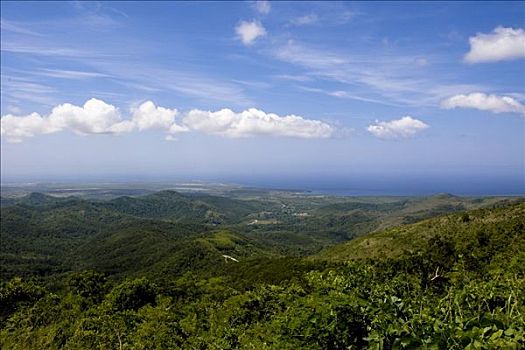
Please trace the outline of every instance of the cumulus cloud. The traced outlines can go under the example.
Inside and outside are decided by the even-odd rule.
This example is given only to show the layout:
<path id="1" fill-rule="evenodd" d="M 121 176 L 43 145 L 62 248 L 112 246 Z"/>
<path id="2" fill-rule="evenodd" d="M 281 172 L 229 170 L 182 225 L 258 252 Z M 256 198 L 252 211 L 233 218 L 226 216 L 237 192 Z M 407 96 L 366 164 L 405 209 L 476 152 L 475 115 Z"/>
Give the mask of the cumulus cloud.
<path id="1" fill-rule="evenodd" d="M 305 138 L 326 138 L 332 136 L 333 130 L 331 126 L 318 120 L 311 120 L 295 115 L 280 116 L 253 108 L 237 113 L 229 109 L 223 109 L 215 112 L 199 110 L 191 110 L 186 116 L 183 121 L 184 125 L 191 129 L 203 132 L 209 134 L 214 134 L 232 138 L 237 138 L 261 135 L 283 136 Z"/>
<path id="2" fill-rule="evenodd" d="M 1 118 L 1 134 L 9 142 L 21 142 L 26 138 L 41 134 L 45 134 L 69 130 L 81 135 L 98 134 L 119 134 L 150 129 L 160 129 L 167 133 L 166 140 L 175 140 L 174 135 L 183 132 L 193 131 L 235 138 L 264 135 L 307 138 L 322 138 L 331 137 L 334 128 L 327 124 L 318 120 L 313 120 L 294 115 L 281 116 L 252 108 L 238 113 L 228 109 L 223 109 L 215 112 L 199 110 L 192 110 L 186 113 L 181 122 L 176 122 L 179 113 L 176 109 L 172 109 L 156 106 L 152 101 L 147 101 L 132 109 L 128 118 L 124 119 L 117 107 L 97 99 L 90 99 L 82 107 L 67 103 L 54 107 L 49 115 L 45 116 L 35 113 L 24 116 L 6 115 Z"/>
<path id="3" fill-rule="evenodd" d="M 241 21 L 235 29 L 235 31 L 239 39 L 245 45 L 252 45 L 255 41 L 258 38 L 266 35 L 266 30 L 259 21 L 254 20 L 250 22 L 245 21 Z"/>
<path id="4" fill-rule="evenodd" d="M 24 117 L 15 116 L 10 114 L 6 115 L 1 118 L 1 135 L 6 137 L 8 141 L 15 143 L 19 143 L 25 138 L 34 136 L 40 134 L 50 133 L 56 131 L 56 130 L 50 127 L 44 118 L 37 113 L 33 113 Z"/>
<path id="5" fill-rule="evenodd" d="M 142 130 L 156 128 L 164 129 L 169 133 L 176 133 L 188 130 L 184 127 L 175 123 L 175 117 L 178 111 L 155 106 L 151 101 L 145 102 L 132 111 L 131 119 L 123 119 L 118 108 L 101 100 L 93 99 L 88 100 L 82 107 L 67 103 L 54 107 L 48 116 L 42 116 L 36 112 L 25 116 L 4 115 L 1 119 L 1 134 L 10 142 L 20 142 L 25 138 L 43 134 L 52 133 L 64 130 L 69 130 L 81 135 L 98 134 L 118 134 L 130 132 L 137 129 Z"/>
<path id="6" fill-rule="evenodd" d="M 503 27 L 496 27 L 493 32 L 488 34 L 479 33 L 474 36 L 469 38 L 470 50 L 465 56 L 465 61 L 469 63 L 478 63 L 511 60 L 525 57 L 525 31 L 520 28 L 516 29 Z"/>
<path id="7" fill-rule="evenodd" d="M 175 117 L 179 112 L 175 109 L 169 109 L 161 107 L 157 107 L 152 101 L 146 101 L 137 108 L 133 110 L 133 114 L 132 119 L 133 122 L 139 130 L 154 128 L 158 128 L 169 129 L 175 122 Z"/>
<path id="8" fill-rule="evenodd" d="M 375 136 L 379 138 L 386 139 L 392 139 L 407 138 L 412 136 L 419 132 L 425 130 L 430 126 L 419 120 L 415 119 L 410 116 L 405 116 L 399 119 L 385 122 L 386 121 L 376 121 L 376 123 L 368 126 L 367 130 Z"/>
<path id="9" fill-rule="evenodd" d="M 461 94 L 450 97 L 441 102 L 441 108 L 447 109 L 462 108 L 470 108 L 497 113 L 516 113 L 525 115 L 525 106 L 513 97 L 507 96 L 499 96 L 492 94 L 488 95 L 480 92 L 475 92 L 467 95 Z"/>
<path id="10" fill-rule="evenodd" d="M 270 13 L 271 9 L 271 5 L 269 1 L 263 0 L 258 0 L 254 2 L 255 6 L 255 9 L 260 13 L 265 15 Z"/>
<path id="11" fill-rule="evenodd" d="M 54 107 L 50 115 L 44 120 L 48 125 L 57 131 L 65 129 L 69 129 L 78 134 L 90 134 L 111 133 L 124 132 L 127 127 L 121 123 L 122 121 L 119 110 L 115 107 L 100 100 L 94 98 L 89 100 L 82 106 L 78 106 L 67 103 Z"/>

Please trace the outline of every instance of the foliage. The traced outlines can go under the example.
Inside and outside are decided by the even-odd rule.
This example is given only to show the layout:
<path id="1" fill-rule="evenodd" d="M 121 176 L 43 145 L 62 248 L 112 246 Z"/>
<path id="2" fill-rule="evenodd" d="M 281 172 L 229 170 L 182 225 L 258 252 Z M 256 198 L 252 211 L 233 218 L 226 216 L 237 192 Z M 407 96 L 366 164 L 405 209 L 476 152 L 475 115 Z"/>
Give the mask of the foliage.
<path id="1" fill-rule="evenodd" d="M 156 286 L 148 281 L 146 278 L 141 278 L 133 280 L 126 281 L 115 287 L 107 297 L 108 303 L 113 310 L 118 311 L 132 310 L 136 311 L 142 307 L 149 304 L 155 306 L 156 290 Z"/>
<path id="2" fill-rule="evenodd" d="M 2 310 L 0 345 L 2 349 L 356 349 L 523 349 L 525 345 L 525 204 L 513 203 L 447 215 L 366 235 L 326 250 L 312 257 L 280 256 L 250 235 L 237 232 L 235 226 L 224 229 L 132 217 L 82 203 L 87 218 L 78 212 L 78 203 L 71 207 L 66 203 L 41 204 L 43 198 L 37 198 L 40 210 L 22 206 L 6 207 L 7 228 L 1 228 L 15 246 L 20 247 L 15 236 L 40 237 L 40 242 L 54 242 L 56 237 L 67 239 L 75 254 L 62 253 L 73 272 L 51 271 L 43 278 L 27 269 L 24 278 L 14 277 L 3 283 L 0 292 Z M 72 234 L 79 243 L 61 231 L 74 223 L 92 226 Z M 59 215 L 64 208 L 72 209 L 72 220 Z M 222 258 L 225 254 L 235 256 L 239 262 Z M 108 220 L 107 225 L 97 226 L 97 220 Z M 384 204 L 390 210 L 398 204 Z"/>

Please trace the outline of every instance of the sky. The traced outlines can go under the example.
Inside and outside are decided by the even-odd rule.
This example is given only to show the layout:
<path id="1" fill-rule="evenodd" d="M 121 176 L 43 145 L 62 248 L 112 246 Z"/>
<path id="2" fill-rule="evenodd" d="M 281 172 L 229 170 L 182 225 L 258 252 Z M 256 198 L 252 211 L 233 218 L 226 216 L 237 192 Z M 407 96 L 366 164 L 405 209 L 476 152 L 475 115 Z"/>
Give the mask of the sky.
<path id="1" fill-rule="evenodd" d="M 430 190 L 489 193 L 525 193 L 525 2 L 79 2 L 25 2 L 1 1 L 1 182 L 104 179 L 137 180 L 203 179 L 272 184 L 335 183 L 384 188 L 403 185 L 407 192 L 415 183 Z"/>

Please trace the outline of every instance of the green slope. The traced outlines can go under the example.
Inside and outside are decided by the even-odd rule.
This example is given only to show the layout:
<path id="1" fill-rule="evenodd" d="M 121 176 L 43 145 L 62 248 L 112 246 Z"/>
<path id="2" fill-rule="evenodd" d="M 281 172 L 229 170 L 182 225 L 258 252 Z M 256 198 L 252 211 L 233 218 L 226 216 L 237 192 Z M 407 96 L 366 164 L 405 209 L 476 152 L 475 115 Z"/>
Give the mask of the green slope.
<path id="1" fill-rule="evenodd" d="M 500 205 L 494 208 L 479 209 L 425 220 L 414 224 L 404 225 L 385 230 L 364 235 L 342 244 L 327 248 L 315 256 L 319 258 L 335 261 L 345 261 L 359 259 L 369 259 L 373 260 L 397 257 L 403 254 L 416 253 L 425 247 L 432 238 L 440 237 L 460 246 L 465 242 L 469 242 L 487 236 L 487 240 L 493 239 L 504 240 L 506 232 L 517 227 L 523 227 L 525 220 L 525 204 L 520 203 L 505 205 Z M 508 237 L 509 250 L 514 251 L 514 243 L 511 237 Z M 522 235 L 519 239 L 524 240 Z"/>
<path id="2" fill-rule="evenodd" d="M 274 255 L 260 244 L 252 239 L 226 230 L 205 232 L 209 230 L 191 231 L 179 224 L 163 224 L 166 226 L 130 226 L 96 236 L 78 249 L 76 253 L 77 259 L 81 265 L 79 269 L 92 269 L 113 275 L 128 276 L 146 274 L 153 276 L 178 276 L 190 271 L 195 274 L 210 275 L 214 273 L 219 273 L 229 266 L 237 263 L 224 257 L 225 254 L 241 261 L 249 257 Z"/>
<path id="3" fill-rule="evenodd" d="M 493 207 L 450 214 L 365 235 L 347 243 L 327 249 L 313 258 L 297 258 L 274 256 L 252 237 L 227 230 L 217 230 L 201 233 L 179 223 L 150 220 L 123 223 L 114 229 L 95 233 L 76 252 L 88 268 L 99 270 L 57 276 L 62 284 L 47 286 L 34 281 L 15 279 L 0 286 L 0 347 L 7 349 L 196 349 L 524 349 L 525 343 L 525 203 L 503 203 Z M 235 257 L 239 262 L 223 259 L 225 254 Z M 100 271 L 119 277 L 106 279 Z"/>
<path id="4" fill-rule="evenodd" d="M 260 210 L 261 204 L 257 202 L 237 200 L 224 197 L 220 197 L 205 195 L 185 195 L 172 191 L 163 191 L 140 197 L 121 197 L 99 204 L 114 211 L 140 217 L 175 220 L 175 221 L 194 222 L 216 224 L 237 222 L 249 214 Z"/>
<path id="5" fill-rule="evenodd" d="M 186 196 L 170 191 L 163 191 L 155 194 L 137 198 L 124 197 L 104 202 L 89 201 L 72 198 L 59 198 L 35 193 L 17 200 L 17 204 L 3 207 L 1 211 L 0 256 L 2 280 L 7 280 L 14 276 L 52 276 L 80 269 L 92 269 L 116 276 L 129 276 L 144 273 L 167 274 L 176 275 L 189 271 L 207 273 L 223 269 L 226 265 L 223 255 L 230 255 L 240 259 L 255 256 L 272 256 L 271 250 L 251 238 L 225 230 L 217 231 L 214 224 L 209 225 L 197 224 L 208 219 L 211 209 L 219 218 L 233 220 L 257 209 L 257 205 L 220 197 L 206 196 Z"/>
<path id="6" fill-rule="evenodd" d="M 210 249 L 207 240 L 193 241 L 200 234 L 206 234 L 220 227 L 236 232 L 235 247 L 248 252 L 247 256 L 281 255 L 302 256 L 314 253 L 326 247 L 381 228 L 462 209 L 479 207 L 501 202 L 501 198 L 463 198 L 445 195 L 422 198 L 380 197 L 321 198 L 297 197 L 282 199 L 240 200 L 203 194 L 184 195 L 173 191 L 163 191 L 139 197 L 121 197 L 106 201 L 94 201 L 72 197 L 62 198 L 36 193 L 10 200 L 11 205 L 2 206 L 0 236 L 2 243 L 0 250 L 1 273 L 4 280 L 14 275 L 25 276 L 29 275 L 48 276 L 76 269 L 93 267 L 113 274 L 144 271 L 144 267 L 158 266 L 165 259 L 173 259 L 170 270 L 174 273 L 193 268 L 191 261 L 182 263 L 184 256 L 217 256 L 217 252 Z M 393 248 L 369 238 L 365 244 L 381 246 L 382 251 L 401 249 L 399 244 Z M 198 266 L 202 270 L 213 265 L 213 258 Z M 243 243 L 245 239 L 250 239 L 251 249 Z M 342 248 L 333 248 L 333 256 Z M 259 219 L 258 224 L 251 224 L 255 218 Z M 349 244 L 359 244 L 359 239 Z M 329 205 L 321 204 L 336 201 Z M 368 254 L 366 248 L 361 251 Z"/>
<path id="7" fill-rule="evenodd" d="M 0 234 L 1 244 L 0 255 L 2 278 L 8 278 L 14 274 L 23 275 L 31 274 L 42 275 L 48 275 L 69 270 L 71 265 L 71 256 L 76 248 L 85 242 L 90 237 L 102 231 L 119 225 L 123 222 L 132 218 L 117 214 L 83 201 L 70 200 L 63 203 L 55 203 L 45 206 L 29 206 L 22 204 L 2 208 L 0 216 Z"/>

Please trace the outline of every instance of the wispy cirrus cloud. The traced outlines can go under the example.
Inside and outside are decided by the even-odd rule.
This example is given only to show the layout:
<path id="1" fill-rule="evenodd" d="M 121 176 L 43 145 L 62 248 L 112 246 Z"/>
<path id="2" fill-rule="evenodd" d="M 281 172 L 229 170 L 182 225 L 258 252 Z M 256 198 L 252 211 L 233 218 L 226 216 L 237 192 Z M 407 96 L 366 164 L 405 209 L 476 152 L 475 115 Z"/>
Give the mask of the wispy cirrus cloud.
<path id="1" fill-rule="evenodd" d="M 298 26 L 316 24 L 319 20 L 319 16 L 315 13 L 310 13 L 305 15 L 293 18 L 290 20 L 290 24 Z"/>
<path id="2" fill-rule="evenodd" d="M 97 56 L 102 56 L 102 54 L 96 54 L 86 50 L 67 47 L 60 47 L 51 45 L 49 46 L 44 44 L 42 45 L 34 43 L 25 43 L 13 41 L 4 41 L 2 44 L 1 51 L 5 52 L 21 54 L 27 54 L 37 56 L 49 56 L 71 58 L 85 58 Z"/>
<path id="3" fill-rule="evenodd" d="M 6 90 L 4 93 L 15 91 L 25 92 L 30 93 L 39 94 L 56 93 L 58 90 L 55 88 L 46 84 L 41 83 L 37 83 L 30 79 L 26 79 L 22 77 L 5 74 L 2 76 L 3 84 Z"/>
<path id="4" fill-rule="evenodd" d="M 253 5 L 257 12 L 258 12 L 261 14 L 266 15 L 270 13 L 271 9 L 271 5 L 270 1 L 266 0 L 257 0 L 253 2 Z"/>
<path id="5" fill-rule="evenodd" d="M 292 40 L 290 40 L 284 44 L 278 45 L 270 50 L 270 54 L 279 60 L 301 67 L 305 71 L 299 76 L 305 76 L 319 80 L 329 81 L 344 84 L 345 88 L 333 91 L 330 95 L 337 97 L 360 96 L 362 100 L 373 101 L 379 101 L 383 104 L 419 106 L 432 107 L 438 105 L 441 100 L 452 92 L 459 93 L 469 89 L 484 90 L 484 87 L 474 84 L 458 84 L 449 82 L 445 78 L 415 68 L 423 66 L 417 57 L 402 54 L 376 55 L 372 53 L 362 54 L 345 54 L 327 49 L 310 47 Z M 326 92 L 322 88 L 320 92 Z"/>
<path id="6" fill-rule="evenodd" d="M 60 19 L 48 25 L 46 20 L 18 23 L 16 29 L 12 23 L 3 21 L 3 25 L 19 32 L 19 36 L 3 35 L 1 49 L 3 53 L 25 61 L 32 60 L 41 64 L 34 64 L 34 68 L 21 70 L 14 64 L 2 65 L 3 71 L 17 69 L 16 77 L 30 80 L 33 84 L 49 85 L 47 78 L 67 79 L 73 81 L 90 80 L 93 85 L 100 79 L 104 79 L 104 84 L 118 84 L 127 88 L 125 92 L 145 93 L 173 93 L 207 102 L 219 102 L 242 106 L 248 106 L 253 102 L 247 97 L 244 88 L 248 85 L 235 82 L 230 78 L 220 79 L 218 74 L 205 74 L 198 65 L 188 64 L 167 65 L 155 63 L 145 64 L 144 53 L 159 50 L 155 43 L 145 42 L 138 40 L 123 45 L 111 46 L 94 44 L 89 40 L 71 42 L 68 37 L 61 34 L 73 28 L 75 32 L 82 30 L 87 37 L 92 36 L 91 26 L 110 29 L 111 26 L 120 24 L 108 7 L 102 4 L 98 6 L 82 4 L 73 20 L 69 18 Z M 46 107 L 54 100 L 43 91 L 33 95 L 30 89 L 22 90 L 20 84 L 14 89 L 16 84 L 2 78 L 3 105 L 13 102 L 35 102 L 47 100 Z M 29 31 L 50 33 L 49 36 L 33 36 Z M 62 96 L 70 96 L 75 89 L 70 88 L 62 92 Z M 119 18 L 124 18 L 126 14 L 117 14 Z M 77 18 L 82 18 L 81 23 L 76 23 Z"/>
<path id="7" fill-rule="evenodd" d="M 369 98 L 361 96 L 360 95 L 341 90 L 329 90 L 312 87 L 300 85 L 296 86 L 302 90 L 315 93 L 319 93 L 330 96 L 343 99 L 348 99 L 379 104 L 389 106 L 395 106 L 399 107 L 403 105 L 393 103 L 379 99 Z"/>
<path id="8" fill-rule="evenodd" d="M 306 82 L 311 81 L 314 79 L 312 77 L 305 75 L 295 74 L 297 75 L 291 74 L 277 74 L 279 75 L 275 75 L 272 77 L 278 79 L 282 80 L 286 80 L 300 82 Z"/>
<path id="9" fill-rule="evenodd" d="M 261 89 L 267 89 L 271 87 L 272 85 L 266 82 L 262 81 L 243 80 L 237 79 L 232 79 L 231 81 L 238 84 L 252 88 Z"/>
<path id="10" fill-rule="evenodd" d="M 322 26 L 338 26 L 347 24 L 364 14 L 349 2 L 333 2 L 328 1 L 324 2 L 312 2 L 309 10 L 294 16 L 287 22 L 290 24 L 299 26 L 316 24 Z"/>
<path id="11" fill-rule="evenodd" d="M 42 70 L 35 72 L 35 74 L 54 78 L 71 79 L 82 79 L 80 80 L 86 79 L 107 77 L 111 77 L 110 75 L 97 72 L 87 71 L 72 70 L 54 69 L 42 69 Z"/>
<path id="12" fill-rule="evenodd" d="M 341 55 L 325 50 L 311 48 L 301 44 L 293 40 L 288 40 L 285 44 L 276 47 L 270 52 L 278 59 L 303 66 L 307 68 L 320 69 L 324 69 L 336 66 L 340 66 L 349 62 L 348 58 L 341 57 Z M 323 73 L 321 70 L 319 73 Z"/>
<path id="13" fill-rule="evenodd" d="M 44 34 L 40 32 L 31 29 L 24 25 L 24 24 L 11 21 L 8 21 L 4 19 L 0 19 L 0 30 L 5 33 L 6 32 L 28 35 L 33 36 L 44 36 Z"/>
<path id="14" fill-rule="evenodd" d="M 409 90 L 413 89 L 414 81 L 407 79 L 398 79 L 392 78 L 385 74 L 381 74 L 380 71 L 371 68 L 371 66 L 379 64 L 377 58 L 358 57 L 345 55 L 328 50 L 309 47 L 298 43 L 290 39 L 286 44 L 276 48 L 273 52 L 274 56 L 281 60 L 301 66 L 308 69 L 307 75 L 329 80 L 333 80 L 341 83 L 356 84 L 363 84 L 381 88 L 385 90 Z"/>
<path id="15" fill-rule="evenodd" d="M 1 77 L 2 103 L 7 102 L 10 104 L 15 105 L 20 104 L 20 102 L 29 101 L 37 103 L 46 106 L 51 106 L 57 104 L 56 95 L 59 91 L 57 88 L 44 82 L 41 82 L 33 79 L 29 76 L 25 76 L 20 74 L 12 74 L 5 69 Z"/>
<path id="16" fill-rule="evenodd" d="M 131 89 L 150 92 L 169 91 L 207 101 L 219 101 L 231 103 L 238 105 L 248 105 L 253 102 L 245 95 L 243 84 L 222 80 L 189 70 L 180 70 L 153 65 L 145 66 L 140 61 L 128 59 L 124 62 L 117 58 L 127 56 L 126 52 L 107 52 L 101 53 L 96 50 L 68 48 L 50 45 L 45 48 L 43 43 L 32 45 L 22 42 L 2 41 L 2 50 L 11 53 L 22 54 L 28 57 L 38 57 L 43 56 L 50 59 L 70 62 L 85 67 L 90 67 L 92 70 L 71 70 L 48 68 L 37 69 L 24 72 L 17 71 L 17 77 L 27 77 L 42 76 L 75 80 L 86 79 L 103 79 L 110 78 L 116 82 Z M 13 85 L 2 78 L 2 90 L 4 91 L 4 85 Z M 35 101 L 36 96 L 30 100 Z M 5 91 L 11 90 L 8 87 Z M 29 94 L 24 97 L 31 97 Z"/>

